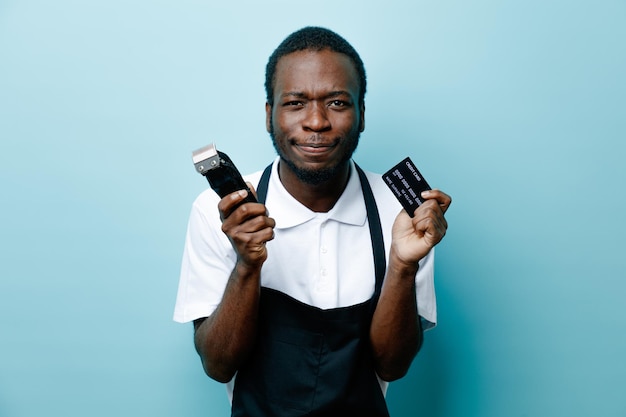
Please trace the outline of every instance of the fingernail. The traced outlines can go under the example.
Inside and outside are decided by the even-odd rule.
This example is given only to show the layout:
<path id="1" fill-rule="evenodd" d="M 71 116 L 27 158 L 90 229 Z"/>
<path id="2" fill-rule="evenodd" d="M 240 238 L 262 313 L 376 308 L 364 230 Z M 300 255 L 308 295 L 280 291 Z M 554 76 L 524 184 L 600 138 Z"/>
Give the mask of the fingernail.
<path id="1" fill-rule="evenodd" d="M 432 193 L 428 190 L 424 191 L 421 194 L 422 197 L 427 197 Z"/>
<path id="2" fill-rule="evenodd" d="M 240 197 L 246 197 L 247 195 L 247 191 L 245 190 L 239 190 L 238 193 Z"/>

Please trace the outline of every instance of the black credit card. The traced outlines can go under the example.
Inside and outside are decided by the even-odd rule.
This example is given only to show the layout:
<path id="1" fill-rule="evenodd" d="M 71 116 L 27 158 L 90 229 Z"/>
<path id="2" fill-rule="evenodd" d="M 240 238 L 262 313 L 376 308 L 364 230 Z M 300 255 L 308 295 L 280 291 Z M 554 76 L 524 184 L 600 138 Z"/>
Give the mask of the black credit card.
<path id="1" fill-rule="evenodd" d="M 382 176 L 384 180 L 408 214 L 413 218 L 414 212 L 425 200 L 421 197 L 421 193 L 427 190 L 431 190 L 431 188 L 409 157 L 407 157 Z"/>

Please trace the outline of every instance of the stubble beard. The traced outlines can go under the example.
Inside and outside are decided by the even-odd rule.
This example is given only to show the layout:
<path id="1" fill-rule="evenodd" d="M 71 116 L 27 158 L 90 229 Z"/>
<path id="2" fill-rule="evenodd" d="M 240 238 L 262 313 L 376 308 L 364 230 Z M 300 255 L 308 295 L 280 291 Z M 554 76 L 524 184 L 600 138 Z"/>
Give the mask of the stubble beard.
<path id="1" fill-rule="evenodd" d="M 345 163 L 349 161 L 356 150 L 359 141 L 360 131 L 358 131 L 350 137 L 342 138 L 342 140 L 351 141 L 351 146 L 347 148 L 338 163 L 333 166 L 319 169 L 309 169 L 298 166 L 292 161 L 286 158 L 276 141 L 273 129 L 269 133 L 274 147 L 281 160 L 294 172 L 298 179 L 304 183 L 311 185 L 319 185 L 327 182 L 336 177 L 344 167 Z"/>

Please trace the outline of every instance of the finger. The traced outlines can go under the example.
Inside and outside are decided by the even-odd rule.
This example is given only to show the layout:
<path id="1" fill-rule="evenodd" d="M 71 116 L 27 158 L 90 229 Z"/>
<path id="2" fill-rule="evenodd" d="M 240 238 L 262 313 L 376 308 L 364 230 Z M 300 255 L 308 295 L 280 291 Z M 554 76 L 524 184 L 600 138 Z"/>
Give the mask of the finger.
<path id="1" fill-rule="evenodd" d="M 451 204 L 452 200 L 450 196 L 443 192 L 437 189 L 428 190 L 421 193 L 422 198 L 428 200 L 432 199 L 437 201 L 437 202 L 441 208 L 443 213 L 445 213 Z"/>
<path id="2" fill-rule="evenodd" d="M 274 237 L 274 232 L 272 228 L 268 227 L 254 231 L 246 230 L 242 227 L 236 228 L 229 232 L 229 237 L 237 246 L 248 247 L 257 247 L 261 245 L 265 245 L 266 242 L 271 241 Z"/>
<path id="3" fill-rule="evenodd" d="M 415 223 L 415 229 L 417 234 L 423 236 L 427 241 L 429 246 L 434 246 L 442 240 L 446 233 L 447 228 L 445 223 L 440 218 L 426 217 L 419 220 Z"/>
<path id="4" fill-rule="evenodd" d="M 426 230 L 419 226 L 423 221 L 427 221 L 423 224 L 431 224 L 439 231 L 444 233 L 447 230 L 448 224 L 442 208 L 435 199 L 428 200 L 417 209 L 413 220 L 415 231 Z"/>
<path id="5" fill-rule="evenodd" d="M 239 190 L 227 195 L 218 202 L 218 210 L 220 214 L 220 219 L 223 221 L 230 217 L 234 213 L 238 213 L 239 221 L 243 221 L 250 217 L 260 215 L 269 215 L 264 204 L 253 202 L 249 200 L 248 196 L 251 191 L 245 190 Z"/>
<path id="6" fill-rule="evenodd" d="M 234 213 L 222 223 L 222 230 L 229 238 L 238 254 L 242 257 L 249 260 L 257 258 L 259 251 L 263 251 L 266 243 L 274 238 L 274 229 L 275 223 L 274 219 L 262 215 L 249 218 L 249 219 L 242 223 L 237 223 L 233 218 L 239 217 L 239 208 Z"/>
<path id="7" fill-rule="evenodd" d="M 218 204 L 218 208 L 222 220 L 229 216 L 235 207 L 240 203 L 246 198 L 248 194 L 248 190 L 239 190 L 234 192 L 227 195 L 220 200 Z"/>
<path id="8" fill-rule="evenodd" d="M 258 200 L 257 194 L 255 189 L 251 182 L 246 182 L 246 184 L 249 189 L 252 193 L 255 198 L 256 199 Z"/>
<path id="9" fill-rule="evenodd" d="M 263 215 L 255 216 L 249 218 L 241 225 L 243 230 L 248 233 L 258 233 L 263 235 L 262 240 L 271 240 L 273 233 L 273 228 L 275 227 L 275 223 L 274 219 Z"/>

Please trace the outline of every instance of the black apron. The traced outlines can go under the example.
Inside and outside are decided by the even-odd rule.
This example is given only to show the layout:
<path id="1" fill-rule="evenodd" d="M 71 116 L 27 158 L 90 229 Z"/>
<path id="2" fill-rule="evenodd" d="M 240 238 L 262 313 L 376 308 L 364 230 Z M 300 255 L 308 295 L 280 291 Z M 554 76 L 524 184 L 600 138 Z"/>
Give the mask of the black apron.
<path id="1" fill-rule="evenodd" d="M 379 297 L 386 268 L 384 245 L 378 210 L 369 184 L 362 170 L 357 166 L 366 207 L 374 258 L 376 280 L 374 293 L 370 300 L 353 306 L 323 310 L 303 303 L 281 292 L 265 287 L 261 288 L 258 332 L 255 346 L 249 358 L 237 373 L 233 394 L 232 417 L 346 416 L 389 416 L 385 400 L 375 373 L 369 338 L 371 319 Z M 259 202 L 265 202 L 271 169 L 271 165 L 265 169 L 258 186 L 257 194 Z"/>

